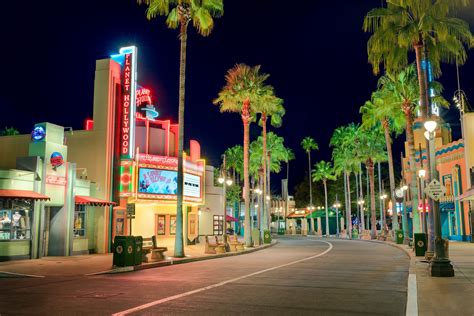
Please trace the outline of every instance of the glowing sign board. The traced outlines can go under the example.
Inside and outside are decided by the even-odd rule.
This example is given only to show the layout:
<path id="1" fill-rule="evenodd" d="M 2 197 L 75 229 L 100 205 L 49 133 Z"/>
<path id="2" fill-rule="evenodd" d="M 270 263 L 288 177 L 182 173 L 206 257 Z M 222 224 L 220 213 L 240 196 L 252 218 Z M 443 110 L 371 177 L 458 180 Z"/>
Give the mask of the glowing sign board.
<path id="1" fill-rule="evenodd" d="M 161 195 L 177 195 L 177 172 L 173 170 L 165 170 L 146 168 L 139 168 L 138 185 L 138 192 L 141 193 Z M 201 198 L 201 177 L 186 173 L 184 175 L 184 196 L 195 198 Z"/>

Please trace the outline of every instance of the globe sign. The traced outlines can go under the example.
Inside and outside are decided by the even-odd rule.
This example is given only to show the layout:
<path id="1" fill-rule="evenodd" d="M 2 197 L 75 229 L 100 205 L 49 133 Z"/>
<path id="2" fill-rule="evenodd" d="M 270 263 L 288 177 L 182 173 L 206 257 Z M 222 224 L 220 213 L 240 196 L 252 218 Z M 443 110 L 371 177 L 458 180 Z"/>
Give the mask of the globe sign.
<path id="1" fill-rule="evenodd" d="M 40 126 L 38 126 L 34 128 L 31 134 L 32 140 L 37 141 L 39 141 L 45 138 L 46 134 L 44 127 Z"/>
<path id="2" fill-rule="evenodd" d="M 55 168 L 60 167 L 64 162 L 62 154 L 58 152 L 53 152 L 50 158 L 50 162 L 54 169 Z"/>

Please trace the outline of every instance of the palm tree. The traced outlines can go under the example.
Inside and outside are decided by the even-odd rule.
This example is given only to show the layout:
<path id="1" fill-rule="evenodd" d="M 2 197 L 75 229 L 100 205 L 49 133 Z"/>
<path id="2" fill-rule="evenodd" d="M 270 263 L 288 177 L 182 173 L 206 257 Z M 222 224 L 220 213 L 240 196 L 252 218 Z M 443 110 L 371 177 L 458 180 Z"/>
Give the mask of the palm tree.
<path id="1" fill-rule="evenodd" d="M 386 160 L 385 143 L 382 129 L 379 126 L 374 128 L 361 131 L 357 133 L 357 137 L 355 140 L 355 148 L 354 154 L 359 161 L 364 161 L 369 175 L 371 206 L 371 236 L 374 240 L 376 236 L 376 219 L 375 196 L 374 164 L 377 162 Z"/>
<path id="2" fill-rule="evenodd" d="M 234 183 L 238 183 L 238 179 L 241 177 L 243 169 L 243 147 L 240 145 L 236 145 L 232 147 L 227 149 L 224 154 L 225 154 L 226 160 L 226 165 L 227 171 L 231 171 L 232 173 L 233 181 Z"/>
<path id="3" fill-rule="evenodd" d="M 20 134 L 18 130 L 16 128 L 12 127 L 6 127 L 2 130 L 0 130 L 0 136 L 11 136 L 18 135 Z"/>
<path id="4" fill-rule="evenodd" d="M 416 167 L 413 122 L 414 113 L 418 106 L 419 102 L 419 95 L 417 74 L 414 66 L 410 65 L 399 73 L 395 75 L 391 74 L 387 74 L 381 77 L 378 83 L 379 90 L 377 97 L 388 103 L 387 107 L 399 107 L 405 115 L 405 121 L 406 125 L 405 129 L 408 152 L 411 182 L 410 183 L 410 193 L 412 200 L 413 211 L 418 204 L 417 184 Z M 433 99 L 434 102 L 447 108 L 450 104 L 440 95 L 444 89 L 439 82 L 432 82 L 429 88 L 433 89 L 436 95 Z M 414 210 L 413 222 L 414 232 L 419 232 L 419 213 Z"/>
<path id="5" fill-rule="evenodd" d="M 222 16 L 223 12 L 223 0 L 204 0 L 200 1 L 188 0 L 138 0 L 139 4 L 144 3 L 148 5 L 146 13 L 148 19 L 150 20 L 158 16 L 166 16 L 166 23 L 169 28 L 173 29 L 180 28 L 179 38 L 180 40 L 180 68 L 179 85 L 178 128 L 178 173 L 176 231 L 174 257 L 184 257 L 183 228 L 183 188 L 184 184 L 183 169 L 184 118 L 185 100 L 185 76 L 186 64 L 187 32 L 189 24 L 191 21 L 197 32 L 203 36 L 208 36 L 214 28 L 214 22 L 213 18 Z"/>
<path id="6" fill-rule="evenodd" d="M 435 77 L 441 74 L 440 63 L 443 62 L 463 64 L 468 59 L 464 45 L 472 45 L 472 35 L 469 28 L 469 24 L 460 19 L 453 17 L 454 13 L 469 4 L 469 0 L 389 0 L 386 8 L 376 8 L 367 13 L 363 27 L 366 32 L 374 32 L 368 42 L 368 51 L 369 61 L 372 65 L 375 75 L 379 72 L 381 62 L 388 73 L 396 73 L 408 66 L 408 52 L 415 51 L 419 87 L 420 101 L 422 117 L 426 119 L 429 105 L 428 82 L 426 75 L 428 67 L 422 65 L 422 61 L 429 60 Z"/>
<path id="7" fill-rule="evenodd" d="M 383 94 L 377 91 L 372 94 L 371 100 L 366 102 L 360 109 L 360 113 L 362 114 L 362 128 L 367 129 L 373 128 L 379 124 L 383 127 L 388 158 L 389 173 L 390 193 L 393 208 L 392 221 L 392 230 L 394 231 L 398 229 L 398 215 L 395 209 L 396 202 L 394 198 L 395 183 L 395 179 L 392 148 L 392 131 L 397 136 L 403 132 L 406 124 L 404 114 L 399 106 L 383 98 Z"/>
<path id="8" fill-rule="evenodd" d="M 319 149 L 318 145 L 312 137 L 307 136 L 302 140 L 301 145 L 307 154 L 308 156 L 308 168 L 309 174 L 308 172 L 309 182 L 310 203 L 310 207 L 311 206 L 313 205 L 312 200 L 312 184 L 311 177 L 312 173 L 311 166 L 311 151 Z"/>
<path id="9" fill-rule="evenodd" d="M 228 71 L 226 77 L 226 84 L 219 93 L 217 98 L 213 102 L 220 107 L 220 112 L 230 112 L 239 113 L 242 119 L 244 130 L 243 153 L 243 160 L 245 213 L 245 225 L 244 236 L 245 242 L 248 247 L 252 246 L 252 242 L 250 228 L 251 224 L 250 219 L 250 195 L 249 191 L 250 187 L 249 174 L 249 126 L 251 121 L 254 116 L 255 111 L 252 107 L 253 104 L 258 104 L 273 91 L 272 89 L 264 84 L 269 75 L 260 73 L 260 66 L 251 67 L 244 64 L 238 64 Z"/>
<path id="10" fill-rule="evenodd" d="M 327 186 L 327 180 L 335 180 L 336 178 L 334 174 L 334 170 L 330 162 L 321 161 L 314 165 L 314 169 L 312 173 L 312 181 L 317 182 L 322 181 L 324 187 L 325 199 L 326 221 L 326 237 L 329 238 L 329 222 L 328 209 Z"/>

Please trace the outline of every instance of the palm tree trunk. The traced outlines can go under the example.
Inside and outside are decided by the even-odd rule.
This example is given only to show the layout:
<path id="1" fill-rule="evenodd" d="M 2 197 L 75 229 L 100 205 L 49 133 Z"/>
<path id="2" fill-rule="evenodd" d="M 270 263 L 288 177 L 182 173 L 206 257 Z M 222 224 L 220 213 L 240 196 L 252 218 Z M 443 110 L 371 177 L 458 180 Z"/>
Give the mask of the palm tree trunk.
<path id="1" fill-rule="evenodd" d="M 365 200 L 364 197 L 362 179 L 362 164 L 360 164 L 359 181 L 359 192 L 361 200 Z M 361 226 L 361 230 L 365 230 L 365 222 L 364 209 L 364 205 L 362 205 L 360 206 Z"/>
<path id="2" fill-rule="evenodd" d="M 323 180 L 324 189 L 325 197 L 325 205 L 326 215 L 326 238 L 329 238 L 330 235 L 329 230 L 329 222 L 328 209 L 328 205 L 327 188 L 327 181 L 325 180 Z"/>
<path id="3" fill-rule="evenodd" d="M 374 162 L 370 159 L 368 160 L 367 161 L 367 168 L 369 175 L 370 190 L 371 206 L 371 238 L 374 239 L 376 238 L 376 217 L 375 196 L 375 187 L 374 166 Z"/>
<path id="4" fill-rule="evenodd" d="M 429 112 L 428 105 L 429 107 L 428 95 L 427 82 L 426 73 L 422 66 L 422 60 L 424 44 L 423 38 L 420 33 L 419 42 L 413 44 L 416 58 L 416 63 L 418 78 L 419 85 L 420 101 L 420 109 L 421 115 L 424 120 L 426 119 Z"/>
<path id="5" fill-rule="evenodd" d="M 382 194 L 382 186 L 381 167 L 381 163 L 379 162 L 377 162 L 378 172 L 378 185 L 379 189 L 378 193 L 379 201 L 379 212 L 380 216 L 381 230 L 384 226 L 385 218 L 384 220 L 385 215 L 383 213 L 383 206 L 382 208 L 383 200 L 379 198 Z"/>
<path id="6" fill-rule="evenodd" d="M 349 237 L 347 238 L 351 239 L 352 233 L 352 227 L 351 216 L 352 212 L 351 207 L 352 206 L 351 201 L 351 193 L 350 178 L 350 174 L 346 172 L 346 176 L 347 180 L 346 179 L 347 186 L 348 206 L 346 210 L 346 230 Z"/>
<path id="7" fill-rule="evenodd" d="M 406 105 L 404 109 L 406 120 L 406 134 L 408 149 L 409 158 L 409 162 L 410 166 L 409 171 L 411 179 L 410 186 L 411 204 L 412 208 L 413 222 L 413 233 L 418 233 L 420 230 L 419 224 L 418 203 L 417 180 L 415 155 L 414 144 L 413 121 L 410 105 Z"/>
<path id="8" fill-rule="evenodd" d="M 312 185 L 311 164 L 311 158 L 310 151 L 308 151 L 308 160 L 309 182 L 309 186 L 310 202 L 310 206 L 314 205 L 313 204 L 312 199 Z"/>
<path id="9" fill-rule="evenodd" d="M 267 184 L 267 196 L 269 197 L 268 201 L 266 195 L 265 198 L 265 203 L 268 203 L 268 207 L 265 208 L 266 212 L 265 213 L 266 226 L 265 228 L 269 230 L 270 228 L 270 219 L 271 221 L 270 215 L 270 211 L 269 213 L 271 202 L 271 198 L 270 181 L 270 177 L 271 169 L 270 171 L 271 161 L 271 153 L 270 150 L 267 154 L 267 172 L 266 176 Z M 263 237 L 263 233 L 262 231 L 262 235 Z"/>
<path id="10" fill-rule="evenodd" d="M 267 117 L 266 113 L 262 113 L 261 115 L 262 129 L 262 136 L 263 140 L 262 145 L 262 154 L 263 180 L 263 190 L 265 197 L 267 194 L 267 140 L 267 130 L 266 125 L 267 121 Z M 262 203 L 262 208 L 263 216 L 266 223 L 266 213 L 267 209 L 266 204 L 266 200 L 264 197 L 264 203 Z M 263 238 L 263 230 L 262 228 L 260 233 Z M 267 226 L 263 225 L 259 228 Z"/>
<path id="11" fill-rule="evenodd" d="M 347 178 L 347 173 L 344 169 L 343 175 L 344 181 L 344 191 L 345 201 L 346 219 L 347 223 L 346 228 L 349 226 L 349 222 L 347 221 L 348 217 L 348 213 L 347 211 L 349 207 L 348 204 L 349 204 L 348 201 L 349 199 L 347 191 L 347 182 L 348 176 Z M 349 235 L 349 231 L 348 229 L 348 233 Z"/>
<path id="12" fill-rule="evenodd" d="M 244 193 L 245 213 L 245 217 L 244 240 L 247 247 L 251 247 L 252 245 L 251 231 L 250 210 L 250 194 L 249 171 L 249 135 L 250 113 L 250 100 L 246 99 L 243 104 L 242 113 L 242 118 L 244 130 L 244 140 L 243 144 L 244 158 Z"/>
<path id="13" fill-rule="evenodd" d="M 393 231 L 397 230 L 399 226 L 398 223 L 398 216 L 396 208 L 396 202 L 394 198 L 395 186 L 394 166 L 393 163 L 392 142 L 390 134 L 389 123 L 387 118 L 382 121 L 382 126 L 383 124 L 385 138 L 388 157 L 389 176 L 390 188 L 390 194 L 392 205 L 392 229 Z"/>
<path id="14" fill-rule="evenodd" d="M 180 25 L 180 66 L 179 89 L 178 125 L 178 159 L 177 182 L 177 203 L 176 226 L 174 257 L 185 257 L 184 248 L 183 216 L 183 199 L 184 185 L 183 154 L 184 132 L 184 122 L 185 100 L 185 80 L 186 60 L 187 38 L 187 28 L 188 22 L 182 17 Z M 186 234 L 186 240 L 187 238 L 187 232 Z"/>

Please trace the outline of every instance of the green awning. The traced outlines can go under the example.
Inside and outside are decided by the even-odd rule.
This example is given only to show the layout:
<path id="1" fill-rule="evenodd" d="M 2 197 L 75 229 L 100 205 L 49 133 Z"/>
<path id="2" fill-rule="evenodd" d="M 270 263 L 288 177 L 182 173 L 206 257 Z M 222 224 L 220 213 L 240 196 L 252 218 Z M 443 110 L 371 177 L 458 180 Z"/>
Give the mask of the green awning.
<path id="1" fill-rule="evenodd" d="M 326 215 L 326 214 L 325 210 L 318 210 L 314 211 L 305 218 L 316 218 L 325 217 Z M 329 210 L 329 212 L 328 216 L 331 217 L 335 217 L 336 215 L 335 211 L 331 210 Z M 339 212 L 340 214 L 340 211 Z"/>

